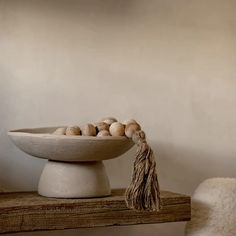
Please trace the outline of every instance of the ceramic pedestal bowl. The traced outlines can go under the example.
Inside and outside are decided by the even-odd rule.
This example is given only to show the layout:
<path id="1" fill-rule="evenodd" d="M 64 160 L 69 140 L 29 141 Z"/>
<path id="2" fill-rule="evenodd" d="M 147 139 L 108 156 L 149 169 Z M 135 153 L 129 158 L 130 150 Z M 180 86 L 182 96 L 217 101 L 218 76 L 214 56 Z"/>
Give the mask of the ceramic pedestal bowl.
<path id="1" fill-rule="evenodd" d="M 17 147 L 26 153 L 32 156 L 49 160 L 42 171 L 38 187 L 38 194 L 48 197 L 67 198 L 82 198 L 108 196 L 111 192 L 109 181 L 102 161 L 118 157 L 130 149 L 134 144 L 131 140 L 125 137 L 115 137 L 109 136 L 103 137 L 81 136 L 73 136 L 57 135 L 51 134 L 59 127 L 51 127 L 47 128 L 23 129 L 7 132 L 11 139 Z"/>

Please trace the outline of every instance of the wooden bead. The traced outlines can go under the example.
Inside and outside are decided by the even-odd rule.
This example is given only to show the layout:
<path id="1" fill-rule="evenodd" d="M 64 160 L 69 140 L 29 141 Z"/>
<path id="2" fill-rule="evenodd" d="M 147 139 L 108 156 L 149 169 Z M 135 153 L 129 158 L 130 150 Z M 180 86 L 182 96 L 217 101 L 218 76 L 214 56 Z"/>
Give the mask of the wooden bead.
<path id="1" fill-rule="evenodd" d="M 106 130 L 109 131 L 109 125 L 107 123 L 103 122 L 99 122 L 95 124 L 95 126 L 98 132 L 102 130 Z"/>
<path id="2" fill-rule="evenodd" d="M 82 135 L 87 136 L 96 136 L 96 129 L 94 125 L 90 124 L 88 124 L 84 125 L 81 129 L 82 133 Z"/>
<path id="3" fill-rule="evenodd" d="M 53 133 L 55 135 L 65 135 L 66 131 L 66 127 L 59 127 L 61 128 L 57 128 Z"/>
<path id="4" fill-rule="evenodd" d="M 102 130 L 98 132 L 97 137 L 110 136 L 110 135 L 109 131 L 105 130 Z"/>
<path id="5" fill-rule="evenodd" d="M 114 136 L 124 136 L 125 132 L 125 128 L 123 124 L 119 122 L 116 122 L 112 123 L 109 129 L 111 135 Z"/>
<path id="6" fill-rule="evenodd" d="M 133 133 L 136 131 L 141 130 L 141 128 L 139 124 L 137 123 L 131 123 L 127 125 L 126 124 L 125 130 L 125 134 L 128 138 L 132 138 Z"/>
<path id="7" fill-rule="evenodd" d="M 79 127 L 77 126 L 69 126 L 71 127 L 67 127 L 66 130 L 66 135 L 70 136 L 73 135 L 80 135 L 81 131 Z"/>
<path id="8" fill-rule="evenodd" d="M 122 123 L 125 125 L 127 125 L 133 123 L 137 123 L 136 120 L 132 119 L 128 119 L 130 120 L 126 120 Z"/>
<path id="9" fill-rule="evenodd" d="M 109 125 L 110 125 L 115 122 L 117 122 L 117 119 L 113 117 L 108 117 L 103 119 L 102 118 L 102 122 L 104 122 L 108 124 Z"/>

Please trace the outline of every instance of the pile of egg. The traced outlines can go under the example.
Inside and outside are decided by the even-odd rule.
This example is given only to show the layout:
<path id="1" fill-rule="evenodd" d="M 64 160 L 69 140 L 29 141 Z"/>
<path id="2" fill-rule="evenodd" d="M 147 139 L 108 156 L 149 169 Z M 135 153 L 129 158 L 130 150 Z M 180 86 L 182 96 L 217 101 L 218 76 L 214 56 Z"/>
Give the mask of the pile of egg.
<path id="1" fill-rule="evenodd" d="M 131 138 L 134 132 L 140 130 L 141 130 L 141 126 L 133 119 L 130 119 L 123 122 L 118 122 L 118 120 L 112 117 L 108 117 L 103 119 L 99 122 L 93 124 L 89 123 L 82 126 L 81 127 L 77 126 L 71 126 L 58 128 L 52 133 L 55 135 L 65 135 L 70 136 L 74 135 L 91 136 L 103 137 L 106 136 L 114 136 L 116 137 L 121 136 L 125 136 L 129 138 Z"/>

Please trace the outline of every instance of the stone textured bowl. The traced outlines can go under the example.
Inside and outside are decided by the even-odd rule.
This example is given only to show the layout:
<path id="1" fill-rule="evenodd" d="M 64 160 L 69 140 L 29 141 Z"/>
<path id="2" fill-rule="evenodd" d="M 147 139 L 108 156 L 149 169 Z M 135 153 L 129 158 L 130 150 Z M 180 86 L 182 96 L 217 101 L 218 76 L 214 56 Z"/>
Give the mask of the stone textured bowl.
<path id="1" fill-rule="evenodd" d="M 8 132 L 8 134 L 17 147 L 26 153 L 39 158 L 49 159 L 42 172 L 38 186 L 38 192 L 41 196 L 60 198 L 82 198 L 108 196 L 111 192 L 109 181 L 103 162 L 105 160 L 115 158 L 123 154 L 131 148 L 134 144 L 131 139 L 124 137 L 111 137 L 72 136 L 58 135 L 51 134 L 59 127 L 50 127 L 46 128 L 21 129 Z"/>
<path id="2" fill-rule="evenodd" d="M 48 127 L 46 128 L 42 128 L 22 129 L 9 131 L 8 134 L 16 146 L 20 149 L 26 153 L 36 157 L 41 158 L 58 161 L 70 162 L 97 161 L 106 160 L 110 159 L 115 158 L 123 154 L 131 148 L 134 144 L 131 139 L 124 137 L 116 137 L 108 136 L 104 137 L 82 136 L 75 136 L 57 135 L 51 134 L 59 127 Z"/>

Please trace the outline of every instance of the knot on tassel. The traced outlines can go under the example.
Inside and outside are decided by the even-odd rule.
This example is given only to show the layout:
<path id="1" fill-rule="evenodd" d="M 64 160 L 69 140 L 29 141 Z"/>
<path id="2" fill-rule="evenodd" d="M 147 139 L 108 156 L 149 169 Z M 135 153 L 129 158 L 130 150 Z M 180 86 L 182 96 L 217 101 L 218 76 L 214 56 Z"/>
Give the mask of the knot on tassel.
<path id="1" fill-rule="evenodd" d="M 146 136 L 144 132 L 144 131 L 141 130 L 139 131 L 134 132 L 133 136 L 132 134 L 132 139 L 135 144 L 140 145 L 143 143 L 146 143 Z"/>
<path id="2" fill-rule="evenodd" d="M 156 164 L 152 149 L 149 146 L 146 141 L 145 133 L 141 130 L 142 131 L 137 131 L 133 134 L 132 139 L 135 144 L 137 144 L 137 150 L 136 157 L 134 162 L 134 166 L 132 178 L 132 182 L 126 191 L 126 203 L 129 208 L 139 211 L 158 211 L 160 208 L 160 196 L 159 185 L 156 170 Z"/>

